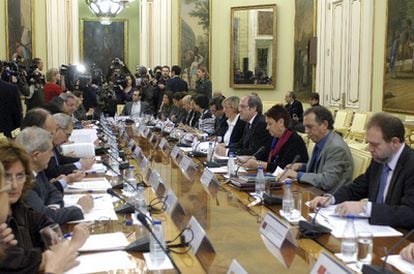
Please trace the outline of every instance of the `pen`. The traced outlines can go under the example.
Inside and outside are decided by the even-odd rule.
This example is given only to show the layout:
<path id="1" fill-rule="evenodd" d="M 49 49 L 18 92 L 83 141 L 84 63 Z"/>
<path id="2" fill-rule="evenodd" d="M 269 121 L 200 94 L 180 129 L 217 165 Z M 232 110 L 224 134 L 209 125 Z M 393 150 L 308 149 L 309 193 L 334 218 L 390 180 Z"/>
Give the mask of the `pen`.
<path id="1" fill-rule="evenodd" d="M 69 233 L 65 233 L 63 237 L 65 238 L 63 239 L 68 239 L 72 237 L 72 233 L 71 232 Z"/>
<path id="2" fill-rule="evenodd" d="M 103 196 L 98 196 L 94 197 L 94 199 L 99 199 L 105 197 Z"/>

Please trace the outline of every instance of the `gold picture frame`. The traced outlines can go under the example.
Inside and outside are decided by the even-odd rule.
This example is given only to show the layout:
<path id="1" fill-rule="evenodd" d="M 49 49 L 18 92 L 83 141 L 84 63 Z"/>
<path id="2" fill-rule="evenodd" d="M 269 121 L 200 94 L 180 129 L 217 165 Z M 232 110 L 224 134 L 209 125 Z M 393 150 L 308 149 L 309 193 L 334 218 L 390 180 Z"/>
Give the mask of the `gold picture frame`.
<path id="1" fill-rule="evenodd" d="M 91 18 L 82 18 L 80 21 L 80 60 L 87 65 L 95 64 L 99 68 L 106 74 L 107 70 L 111 66 L 111 61 L 115 58 L 120 58 L 128 66 L 128 20 L 124 19 L 112 19 L 112 23 L 109 25 L 102 25 L 99 19 Z"/>
<path id="2" fill-rule="evenodd" d="M 22 57 L 24 65 L 30 64 L 35 55 L 34 36 L 34 0 L 5 0 L 5 9 L 6 51 L 7 60 L 14 60 L 16 56 Z"/>
<path id="3" fill-rule="evenodd" d="M 230 31 L 231 35 L 230 52 L 230 87 L 236 89 L 274 89 L 276 85 L 276 40 L 277 18 L 277 8 L 276 4 L 271 4 L 267 5 L 260 5 L 236 7 L 231 7 L 231 22 Z M 263 31 L 263 25 L 267 25 L 267 31 Z"/>

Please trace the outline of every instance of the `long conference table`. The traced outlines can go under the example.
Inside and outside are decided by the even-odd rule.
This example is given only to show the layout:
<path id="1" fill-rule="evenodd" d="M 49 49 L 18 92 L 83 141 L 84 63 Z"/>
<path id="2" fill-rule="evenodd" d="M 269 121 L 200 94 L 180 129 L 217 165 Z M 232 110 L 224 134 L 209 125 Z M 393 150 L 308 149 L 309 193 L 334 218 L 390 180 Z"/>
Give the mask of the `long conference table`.
<path id="1" fill-rule="evenodd" d="M 297 247 L 286 240 L 280 249 L 271 248 L 259 231 L 263 219 L 269 211 L 282 219 L 279 214 L 280 206 L 257 205 L 253 207 L 246 207 L 252 200 L 247 192 L 240 191 L 229 185 L 221 175 L 216 175 L 214 182 L 207 185 L 200 182 L 200 178 L 204 171 L 203 158 L 192 158 L 191 169 L 187 163 L 184 167 L 180 162 L 184 156 L 181 150 L 177 155 L 177 148 L 173 149 L 175 143 L 169 142 L 159 133 L 130 125 L 125 127 L 118 139 L 128 158 L 137 168 L 143 180 L 149 185 L 150 170 L 156 170 L 162 181 L 162 196 L 171 191 L 176 195 L 180 210 L 167 213 L 153 214 L 152 217 L 163 221 L 165 240 L 172 240 L 188 223 L 193 216 L 204 230 L 209 244 L 202 244 L 198 253 L 194 254 L 190 251 L 183 254 L 171 253 L 173 259 L 182 273 L 226 273 L 234 259 L 249 273 L 309 273 L 322 251 L 328 254 L 340 253 L 340 240 L 330 235 L 326 234 L 316 239 L 308 239 L 297 237 Z M 93 233 L 122 231 L 127 234 L 129 242 L 148 233 L 142 226 L 125 226 L 123 222 L 117 221 L 101 221 Z M 382 265 L 381 259 L 392 245 L 399 241 L 402 237 L 389 237 L 385 238 L 374 238 L 373 264 Z M 308 219 L 309 209 L 304 203 L 323 192 L 309 185 L 293 184 L 293 190 L 302 191 L 302 216 Z M 132 251 L 131 255 L 136 261 L 136 273 L 149 272 L 146 268 L 142 253 Z M 149 186 L 146 190 L 146 200 L 150 201 L 158 195 Z M 138 147 L 142 154 L 138 158 L 131 150 L 131 146 Z M 284 191 L 280 189 L 271 190 L 273 194 L 281 196 Z M 393 252 L 395 253 L 409 243 L 409 239 Z M 176 273 L 171 269 L 156 272 L 165 273 Z M 131 217 L 124 215 L 119 215 L 120 221 Z M 387 265 L 389 269 L 398 272 L 394 267 Z M 142 164 L 143 155 L 148 161 Z M 135 273 L 129 271 L 115 273 Z M 182 248 L 174 250 L 181 251 L 186 250 Z M 146 170 L 140 170 L 144 165 Z"/>

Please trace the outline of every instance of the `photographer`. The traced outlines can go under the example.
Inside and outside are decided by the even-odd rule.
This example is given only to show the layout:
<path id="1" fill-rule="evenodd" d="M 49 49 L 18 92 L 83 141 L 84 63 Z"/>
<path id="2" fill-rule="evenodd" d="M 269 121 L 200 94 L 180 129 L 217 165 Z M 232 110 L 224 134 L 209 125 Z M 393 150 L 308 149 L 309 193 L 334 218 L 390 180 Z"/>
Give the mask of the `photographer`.
<path id="1" fill-rule="evenodd" d="M 156 66 L 153 71 L 155 72 L 153 73 L 152 74 L 150 69 L 150 78 L 149 83 L 152 87 L 152 100 L 151 105 L 152 105 L 154 110 L 157 110 L 159 105 L 158 100 L 159 102 L 160 90 L 158 86 L 158 81 L 161 79 L 162 75 L 162 67 L 160 66 Z"/>
<path id="2" fill-rule="evenodd" d="M 55 97 L 59 96 L 66 88 L 65 89 L 65 84 L 64 75 L 61 75 L 59 69 L 57 68 L 51 68 L 47 71 L 46 76 L 46 81 L 47 81 L 44 87 L 45 103 L 47 103 L 52 99 Z"/>
<path id="3" fill-rule="evenodd" d="M 27 110 L 38 107 L 42 107 L 45 103 L 44 98 L 44 91 L 43 89 L 45 82 L 44 76 L 42 72 L 43 68 L 43 62 L 41 58 L 34 58 L 28 70 L 28 74 L 27 81 L 29 85 L 29 90 L 30 92 L 28 96 L 26 96 L 26 102 Z"/>
<path id="4" fill-rule="evenodd" d="M 30 93 L 29 88 L 26 82 L 27 72 L 25 71 L 25 67 L 22 61 L 21 57 L 17 56 L 13 61 L 5 62 L 3 64 L 3 70 L 1 74 L 1 79 L 12 84 L 16 85 L 18 88 L 19 93 L 24 96 L 28 96 Z"/>
<path id="5" fill-rule="evenodd" d="M 147 68 L 143 66 L 137 66 L 135 75 L 137 78 L 136 83 L 136 87 L 141 90 L 142 97 L 142 101 L 143 101 L 147 102 L 151 109 L 151 112 L 153 112 L 153 95 L 154 89 L 153 85 L 150 84 L 150 76 L 147 72 Z M 150 69 L 150 73 L 152 73 L 151 71 Z"/>
<path id="6" fill-rule="evenodd" d="M 20 99 L 20 95 L 17 86 L 9 83 L 3 80 L 0 80 L 0 132 L 4 133 L 4 136 L 11 137 L 11 132 L 15 129 L 19 127 L 21 122 L 22 116 L 22 107 Z M 3 64 L 4 63 L 0 62 L 0 73 L 3 74 Z"/>

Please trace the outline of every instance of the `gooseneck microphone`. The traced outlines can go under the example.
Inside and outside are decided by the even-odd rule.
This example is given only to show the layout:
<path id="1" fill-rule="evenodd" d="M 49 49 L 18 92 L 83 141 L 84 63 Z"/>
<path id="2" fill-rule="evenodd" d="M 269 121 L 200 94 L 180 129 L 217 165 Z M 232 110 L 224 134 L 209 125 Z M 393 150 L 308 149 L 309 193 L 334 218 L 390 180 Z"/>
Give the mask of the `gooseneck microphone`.
<path id="1" fill-rule="evenodd" d="M 181 274 L 181 272 L 178 267 L 169 253 L 154 233 L 151 227 L 148 222 L 149 219 L 151 223 L 152 221 L 149 217 L 133 205 L 131 205 L 135 210 L 137 213 L 137 218 L 148 231 L 156 241 L 159 245 L 160 247 L 166 255 L 168 257 L 177 273 Z M 143 246 L 147 247 L 148 245 L 148 252 L 149 250 L 149 237 L 144 237 L 143 239 L 139 239 L 135 241 L 126 247 L 125 249 L 131 251 L 141 251 L 142 253 L 142 248 Z M 114 191 L 110 188 L 107 188 L 107 193 L 118 198 L 128 204 L 129 204 L 123 197 Z"/>
<path id="2" fill-rule="evenodd" d="M 380 266 L 364 264 L 362 268 L 362 273 L 367 274 L 391 274 L 396 273 L 385 268 L 389 255 L 397 248 L 410 236 L 414 233 L 414 229 L 410 230 L 407 234 L 391 247 L 389 251 L 387 252 L 382 265 Z"/>
<path id="3" fill-rule="evenodd" d="M 240 161 L 238 166 L 235 172 L 235 177 L 238 177 L 238 173 L 241 166 L 246 163 L 251 159 L 255 157 L 264 151 L 266 148 L 265 146 L 261 146 L 254 154 L 250 156 L 245 160 L 244 161 Z"/>

